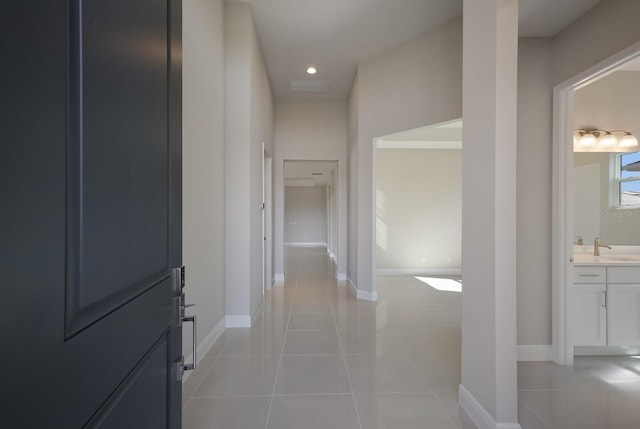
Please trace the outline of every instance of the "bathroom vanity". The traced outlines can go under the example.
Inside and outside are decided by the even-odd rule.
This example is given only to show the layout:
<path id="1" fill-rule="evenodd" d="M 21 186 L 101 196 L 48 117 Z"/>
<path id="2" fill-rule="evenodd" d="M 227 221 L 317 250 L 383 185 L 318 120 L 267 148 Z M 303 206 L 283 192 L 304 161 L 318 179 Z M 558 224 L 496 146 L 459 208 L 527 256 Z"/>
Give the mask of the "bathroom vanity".
<path id="1" fill-rule="evenodd" d="M 574 268 L 572 310 L 573 341 L 574 346 L 602 346 L 623 349 L 631 347 L 635 348 L 640 347 L 640 248 L 636 246 L 616 246 L 613 251 L 602 252 L 602 256 L 593 256 L 593 252 L 574 252 Z"/>

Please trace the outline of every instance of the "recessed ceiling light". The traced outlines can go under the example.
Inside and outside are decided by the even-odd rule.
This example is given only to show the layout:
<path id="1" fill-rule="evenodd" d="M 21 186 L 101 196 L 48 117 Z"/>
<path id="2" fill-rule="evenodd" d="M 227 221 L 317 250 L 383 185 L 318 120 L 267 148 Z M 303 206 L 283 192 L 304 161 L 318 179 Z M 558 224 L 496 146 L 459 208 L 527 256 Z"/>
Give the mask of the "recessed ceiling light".
<path id="1" fill-rule="evenodd" d="M 311 66 L 307 69 L 307 73 L 311 75 L 315 74 L 317 71 L 315 67 Z"/>

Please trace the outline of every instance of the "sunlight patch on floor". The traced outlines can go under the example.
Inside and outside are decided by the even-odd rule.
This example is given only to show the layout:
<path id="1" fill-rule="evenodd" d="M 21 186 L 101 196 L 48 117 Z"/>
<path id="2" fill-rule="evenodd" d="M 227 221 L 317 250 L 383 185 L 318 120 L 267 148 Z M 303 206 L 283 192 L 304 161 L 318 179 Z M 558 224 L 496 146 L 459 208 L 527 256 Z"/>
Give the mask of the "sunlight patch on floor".
<path id="1" fill-rule="evenodd" d="M 458 292 L 462 292 L 462 284 L 460 281 L 451 279 L 441 278 L 424 277 L 416 276 L 415 278 L 420 281 L 428 285 L 437 290 L 441 291 Z"/>

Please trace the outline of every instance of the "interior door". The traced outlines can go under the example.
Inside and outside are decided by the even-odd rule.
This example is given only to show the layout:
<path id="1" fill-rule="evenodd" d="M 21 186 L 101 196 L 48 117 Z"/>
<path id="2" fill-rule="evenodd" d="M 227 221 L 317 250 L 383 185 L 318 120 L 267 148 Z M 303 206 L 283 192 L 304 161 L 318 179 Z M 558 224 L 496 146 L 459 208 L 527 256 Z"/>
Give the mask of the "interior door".
<path id="1" fill-rule="evenodd" d="M 0 19 L 2 38 L 2 169 L 0 243 L 0 319 L 2 352 L 0 356 L 0 412 L 3 428 L 180 428 L 180 376 L 181 332 L 176 326 L 176 297 L 182 285 L 171 274 L 181 263 L 181 2 L 173 0 L 28 0 L 4 5 Z"/>

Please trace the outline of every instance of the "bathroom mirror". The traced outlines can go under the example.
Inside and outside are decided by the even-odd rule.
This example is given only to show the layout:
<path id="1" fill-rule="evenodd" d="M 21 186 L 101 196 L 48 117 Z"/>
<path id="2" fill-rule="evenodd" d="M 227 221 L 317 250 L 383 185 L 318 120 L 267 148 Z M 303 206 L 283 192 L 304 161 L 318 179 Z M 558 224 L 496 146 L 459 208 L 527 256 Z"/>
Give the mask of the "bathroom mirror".
<path id="1" fill-rule="evenodd" d="M 636 137 L 640 136 L 640 104 L 637 100 L 640 96 L 640 59 L 629 62 L 622 68 L 582 87 L 575 91 L 574 121 L 573 130 L 607 130 L 613 133 L 618 140 L 618 147 L 612 145 L 610 149 L 603 148 L 604 136 L 596 132 L 597 141 L 589 149 L 581 148 L 588 151 L 574 152 L 574 177 L 573 184 L 574 222 L 574 237 L 581 236 L 585 245 L 593 245 L 594 237 L 600 237 L 604 243 L 622 245 L 640 245 L 640 209 L 628 205 L 624 208 L 619 208 L 619 185 L 616 181 L 616 157 L 622 156 L 608 151 L 640 151 L 640 146 L 623 148 L 619 147 L 621 137 L 628 133 L 633 133 Z M 640 155 L 624 155 L 627 163 L 640 159 Z M 629 185 L 624 185 L 628 190 L 635 190 Z"/>
<path id="2" fill-rule="evenodd" d="M 619 202 L 620 197 L 618 189 L 619 184 L 615 181 L 617 164 L 615 159 L 622 154 L 602 152 L 596 153 L 574 152 L 574 159 L 573 179 L 574 185 L 573 199 L 574 205 L 574 237 L 581 236 L 585 245 L 591 245 L 596 237 L 600 237 L 604 243 L 614 245 L 640 245 L 640 207 L 629 205 L 629 193 L 623 193 L 623 204 L 627 203 L 627 207 L 620 207 Z M 640 159 L 640 153 L 626 155 L 621 164 L 633 162 L 635 158 Z"/>

